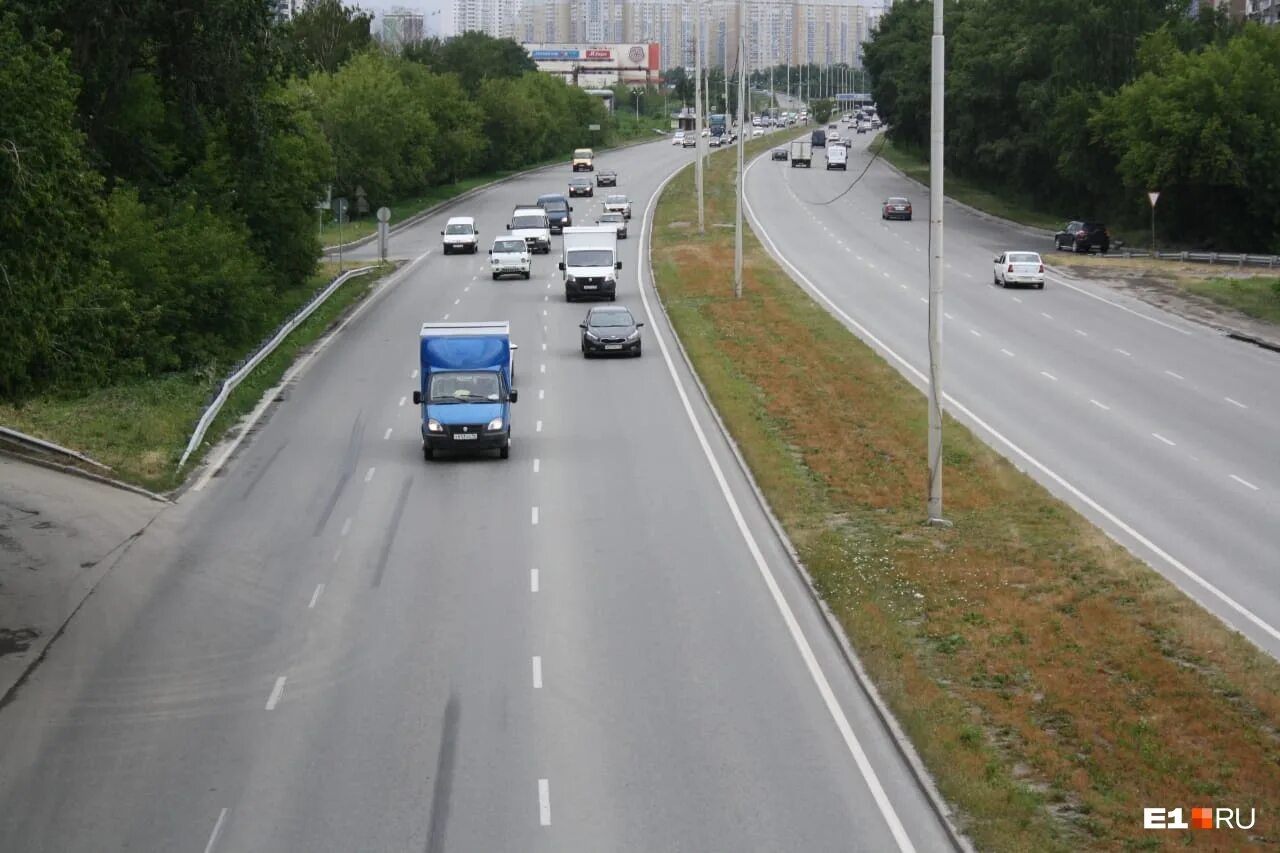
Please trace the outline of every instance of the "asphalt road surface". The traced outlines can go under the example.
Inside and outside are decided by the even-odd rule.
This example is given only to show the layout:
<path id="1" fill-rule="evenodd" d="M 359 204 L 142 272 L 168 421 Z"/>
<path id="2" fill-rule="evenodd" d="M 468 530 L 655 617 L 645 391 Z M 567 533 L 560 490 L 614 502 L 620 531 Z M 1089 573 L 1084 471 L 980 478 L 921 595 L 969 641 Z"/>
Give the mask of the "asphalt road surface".
<path id="1" fill-rule="evenodd" d="M 671 335 L 661 317 L 647 316 L 644 357 L 627 361 L 582 360 L 577 325 L 587 308 L 564 303 L 556 254 L 535 257 L 533 280 L 489 280 L 484 255 L 441 256 L 439 231 L 449 214 L 475 215 L 485 240 L 500 232 L 512 207 L 565 184 L 568 166 L 499 185 L 392 238 L 392 253 L 416 260 L 310 364 L 221 474 L 201 481 L 159 519 L 94 594 L 0 718 L 0 847 L 16 851 L 678 851 L 951 849 L 947 835 L 831 640 L 682 367 L 663 357 Z M 423 461 L 412 393 L 422 321 L 510 319 L 518 349 L 512 457 Z M 601 156 L 636 204 L 631 236 L 624 244 L 619 303 L 645 313 L 637 279 L 641 222 L 658 182 L 693 154 L 658 142 Z M 599 209 L 598 199 L 574 201 L 577 221 Z"/>
<path id="2" fill-rule="evenodd" d="M 993 259 L 1004 250 L 1034 249 L 1053 265 L 1052 239 L 948 205 L 945 213 L 944 390 L 969 412 L 951 404 L 949 410 L 1018 464 L 1235 627 L 1273 654 L 1280 654 L 1280 455 L 1275 434 L 1280 418 L 1280 355 L 1239 342 L 1089 282 L 1051 271 L 1044 290 L 1003 290 L 993 284 Z M 878 160 L 854 186 L 868 163 L 870 135 L 854 135 L 847 172 L 827 171 L 818 148 L 811 171 L 762 158 L 748 168 L 747 200 L 772 249 L 788 260 L 828 308 L 861 325 L 856 331 L 922 388 L 928 372 L 927 315 L 929 244 L 929 195 Z M 890 194 L 910 196 L 914 221 L 882 221 L 879 203 Z"/>

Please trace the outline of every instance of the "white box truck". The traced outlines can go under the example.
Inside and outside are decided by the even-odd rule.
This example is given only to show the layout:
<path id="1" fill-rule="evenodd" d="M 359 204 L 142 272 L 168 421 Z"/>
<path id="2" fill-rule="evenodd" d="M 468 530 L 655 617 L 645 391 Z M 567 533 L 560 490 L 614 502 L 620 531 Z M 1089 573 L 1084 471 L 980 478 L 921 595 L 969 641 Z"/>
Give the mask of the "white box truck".
<path id="1" fill-rule="evenodd" d="M 571 302 L 585 298 L 607 299 L 611 301 L 616 300 L 617 272 L 622 266 L 617 254 L 617 228 L 612 225 L 599 226 L 574 226 L 563 228 L 562 259 L 558 266 L 564 277 L 566 302 Z"/>
<path id="2" fill-rule="evenodd" d="M 811 168 L 812 151 L 812 142 L 805 140 L 795 140 L 790 143 L 790 163 L 793 168 L 802 165 L 807 168 Z"/>

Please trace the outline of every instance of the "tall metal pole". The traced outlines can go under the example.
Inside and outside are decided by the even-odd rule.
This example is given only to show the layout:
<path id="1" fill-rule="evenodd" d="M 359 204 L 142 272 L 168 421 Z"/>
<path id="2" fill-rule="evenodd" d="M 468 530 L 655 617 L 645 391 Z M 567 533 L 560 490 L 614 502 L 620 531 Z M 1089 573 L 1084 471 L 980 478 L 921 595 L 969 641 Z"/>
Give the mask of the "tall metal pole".
<path id="1" fill-rule="evenodd" d="M 705 234 L 704 193 L 704 175 L 702 129 L 703 125 L 702 72 L 702 45 L 701 4 L 700 0 L 694 1 L 695 28 L 695 102 L 694 106 L 695 118 L 695 168 L 699 234 Z"/>
<path id="2" fill-rule="evenodd" d="M 746 42 L 744 29 L 740 24 L 738 44 L 738 121 L 740 130 L 737 148 L 737 182 L 735 228 L 735 296 L 741 299 L 743 290 L 742 280 L 743 260 L 743 191 L 744 152 L 747 137 L 746 126 L 746 102 L 748 89 L 746 83 Z M 738 0 L 739 22 L 745 18 L 745 0 Z"/>
<path id="3" fill-rule="evenodd" d="M 945 53 L 943 0 L 933 0 L 933 33 L 931 41 L 930 206 L 930 248 L 931 252 L 929 276 L 928 333 L 929 353 L 928 460 L 929 474 L 928 519 L 932 526 L 950 526 L 943 516 L 942 485 L 942 333 L 940 320 L 943 314 L 944 235 L 943 218 L 944 195 L 943 188 L 944 128 L 944 65 Z"/>

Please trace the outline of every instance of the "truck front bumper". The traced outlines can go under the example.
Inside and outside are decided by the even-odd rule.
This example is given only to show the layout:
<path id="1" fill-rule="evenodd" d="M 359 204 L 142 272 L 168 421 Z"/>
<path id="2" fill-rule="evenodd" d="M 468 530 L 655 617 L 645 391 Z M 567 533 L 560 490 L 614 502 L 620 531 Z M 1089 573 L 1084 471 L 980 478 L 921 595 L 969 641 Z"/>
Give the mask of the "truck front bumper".
<path id="1" fill-rule="evenodd" d="M 471 435 L 475 438 L 465 439 L 458 439 L 459 433 L 445 433 L 428 432 L 424 426 L 422 433 L 424 446 L 428 447 L 434 450 L 457 450 L 461 451 L 498 449 L 507 445 L 510 435 L 510 429 L 492 432 L 486 431 L 459 434 L 464 435 Z M 450 426 L 445 429 L 450 430 Z"/>

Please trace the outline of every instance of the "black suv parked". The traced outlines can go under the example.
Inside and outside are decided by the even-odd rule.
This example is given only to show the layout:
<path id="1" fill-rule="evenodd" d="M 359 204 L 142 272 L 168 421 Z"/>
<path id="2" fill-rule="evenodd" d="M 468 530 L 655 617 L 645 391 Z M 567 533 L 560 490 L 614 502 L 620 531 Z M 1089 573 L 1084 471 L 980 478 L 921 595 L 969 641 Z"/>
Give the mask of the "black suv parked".
<path id="1" fill-rule="evenodd" d="M 1060 250 L 1072 250 L 1078 252 L 1087 253 L 1097 247 L 1102 254 L 1106 254 L 1110 247 L 1110 236 L 1105 225 L 1101 223 L 1085 221 L 1071 221 L 1060 231 L 1055 234 L 1055 249 Z"/>

